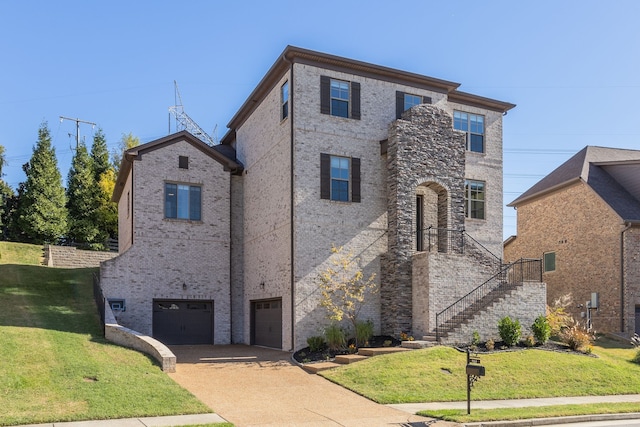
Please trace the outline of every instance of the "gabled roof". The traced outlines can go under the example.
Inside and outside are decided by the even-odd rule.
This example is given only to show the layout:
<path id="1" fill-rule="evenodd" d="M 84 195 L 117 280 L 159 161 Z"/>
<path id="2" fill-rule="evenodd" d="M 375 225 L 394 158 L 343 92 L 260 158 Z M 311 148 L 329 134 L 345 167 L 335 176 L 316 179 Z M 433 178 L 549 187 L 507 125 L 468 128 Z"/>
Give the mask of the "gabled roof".
<path id="1" fill-rule="evenodd" d="M 585 182 L 624 220 L 635 221 L 640 220 L 640 150 L 633 150 L 591 146 L 587 146 L 553 171 L 513 201 L 507 205 L 513 208 L 527 202 L 565 187 L 579 181 Z"/>
<path id="2" fill-rule="evenodd" d="M 287 71 L 293 63 L 300 63 L 343 72 L 404 84 L 410 86 L 419 87 L 447 94 L 451 101 L 480 107 L 505 113 L 516 106 L 513 104 L 458 91 L 459 83 L 444 80 L 355 60 L 292 46 L 288 45 L 227 125 L 229 130 L 222 140 L 222 144 L 228 144 L 233 140 L 235 131 L 239 128 Z"/>
<path id="3" fill-rule="evenodd" d="M 134 147 L 124 152 L 112 199 L 114 201 L 118 201 L 120 197 L 128 176 L 132 168 L 133 160 L 140 159 L 143 154 L 154 151 L 181 141 L 187 142 L 221 164 L 225 171 L 229 171 L 234 174 L 240 174 L 243 169 L 243 165 L 235 158 L 235 151 L 232 147 L 226 146 L 215 146 L 211 147 L 187 131 L 181 131 L 162 138 Z"/>

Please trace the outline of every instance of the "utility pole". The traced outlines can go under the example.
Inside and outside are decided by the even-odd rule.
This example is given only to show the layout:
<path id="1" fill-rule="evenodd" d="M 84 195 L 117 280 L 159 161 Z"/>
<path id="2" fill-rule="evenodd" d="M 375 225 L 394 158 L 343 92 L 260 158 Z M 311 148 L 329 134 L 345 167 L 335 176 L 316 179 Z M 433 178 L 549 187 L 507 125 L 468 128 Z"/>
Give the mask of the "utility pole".
<path id="1" fill-rule="evenodd" d="M 80 134 L 79 127 L 80 123 L 88 124 L 92 125 L 92 128 L 96 126 L 96 123 L 91 122 L 78 119 L 79 118 L 70 118 L 62 116 L 60 116 L 60 121 L 67 120 L 75 121 L 76 125 L 76 150 L 78 149 L 80 141 Z"/>

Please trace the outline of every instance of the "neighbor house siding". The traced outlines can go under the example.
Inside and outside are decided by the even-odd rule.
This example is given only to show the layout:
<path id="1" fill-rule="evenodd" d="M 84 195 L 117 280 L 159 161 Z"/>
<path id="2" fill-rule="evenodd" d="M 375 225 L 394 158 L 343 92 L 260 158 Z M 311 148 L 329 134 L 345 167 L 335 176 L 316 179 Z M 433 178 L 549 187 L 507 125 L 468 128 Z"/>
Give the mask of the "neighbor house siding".
<path id="1" fill-rule="evenodd" d="M 543 281 L 547 283 L 547 304 L 551 304 L 562 296 L 571 293 L 573 303 L 566 309 L 576 320 L 584 320 L 580 315 L 587 310 L 579 306 L 590 300 L 591 292 L 598 292 L 600 297 L 600 309 L 592 312 L 594 329 L 598 332 L 620 332 L 620 299 L 621 291 L 620 258 L 622 219 L 584 182 L 580 181 L 574 184 L 542 197 L 518 205 L 517 238 L 505 247 L 505 261 L 513 261 L 520 258 L 542 258 L 545 252 L 555 252 L 556 265 L 554 271 L 543 273 Z"/>
<path id="2" fill-rule="evenodd" d="M 132 207 L 134 237 L 133 245 L 117 257 L 101 264 L 101 282 L 106 298 L 126 299 L 127 310 L 116 315 L 120 324 L 145 334 L 152 335 L 152 299 L 189 299 L 214 301 L 214 344 L 230 344 L 230 173 L 224 171 L 222 165 L 184 140 L 169 145 L 143 154 L 134 162 L 132 179 L 135 202 Z M 164 185 L 167 181 L 202 186 L 202 221 L 171 220 L 164 218 Z M 189 156 L 189 169 L 178 169 L 178 156 Z"/>

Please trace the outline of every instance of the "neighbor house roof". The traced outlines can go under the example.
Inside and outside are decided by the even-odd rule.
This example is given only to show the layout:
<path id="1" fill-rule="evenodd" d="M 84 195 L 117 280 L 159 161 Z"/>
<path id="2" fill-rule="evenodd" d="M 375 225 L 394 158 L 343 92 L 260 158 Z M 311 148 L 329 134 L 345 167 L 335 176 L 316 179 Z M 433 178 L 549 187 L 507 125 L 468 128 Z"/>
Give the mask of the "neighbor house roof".
<path id="1" fill-rule="evenodd" d="M 622 219 L 630 221 L 640 220 L 640 150 L 633 150 L 591 146 L 587 146 L 553 171 L 509 204 L 510 207 L 516 207 L 532 200 L 550 193 L 579 181 L 585 182 L 608 204 L 615 210 Z"/>
<path id="2" fill-rule="evenodd" d="M 456 90 L 461 84 L 453 82 L 382 66 L 292 46 L 288 45 L 227 125 L 229 130 L 222 140 L 222 144 L 228 144 L 233 140 L 235 132 L 280 80 L 293 63 L 299 63 L 384 80 L 415 87 L 423 88 L 447 94 L 450 101 L 479 107 L 501 112 L 505 112 L 515 107 L 514 104 L 467 93 Z"/>
<path id="3" fill-rule="evenodd" d="M 181 131 L 162 138 L 129 149 L 124 152 L 112 199 L 113 201 L 118 202 L 133 164 L 133 160 L 139 159 L 146 153 L 162 148 L 180 141 L 184 141 L 190 144 L 218 162 L 223 166 L 225 171 L 237 174 L 241 173 L 243 169 L 243 165 L 237 161 L 234 148 L 227 146 L 215 146 L 211 147 L 187 131 Z"/>

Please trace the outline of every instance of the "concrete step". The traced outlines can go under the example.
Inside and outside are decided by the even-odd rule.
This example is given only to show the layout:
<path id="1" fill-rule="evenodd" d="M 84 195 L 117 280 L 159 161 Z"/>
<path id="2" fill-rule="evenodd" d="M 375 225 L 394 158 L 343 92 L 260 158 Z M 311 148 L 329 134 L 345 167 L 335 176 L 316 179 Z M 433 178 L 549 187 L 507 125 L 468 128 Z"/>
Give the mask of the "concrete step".
<path id="1" fill-rule="evenodd" d="M 420 349 L 424 348 L 431 347 L 437 344 L 435 341 L 427 340 L 414 340 L 412 341 L 403 341 L 401 345 L 401 347 L 409 349 Z"/>
<path id="2" fill-rule="evenodd" d="M 342 366 L 341 364 L 333 362 L 320 362 L 318 363 L 312 363 L 303 365 L 302 368 L 306 371 L 313 374 L 317 374 L 318 372 Z"/>
<path id="3" fill-rule="evenodd" d="M 336 355 L 334 360 L 336 363 L 343 364 L 349 364 L 357 362 L 363 360 L 368 359 L 368 356 L 365 356 L 357 354 L 349 354 L 345 355 Z"/>
<path id="4" fill-rule="evenodd" d="M 394 353 L 406 351 L 410 351 L 411 349 L 400 347 L 381 347 L 379 348 L 362 348 L 358 349 L 358 355 L 369 356 L 374 356 Z"/>

